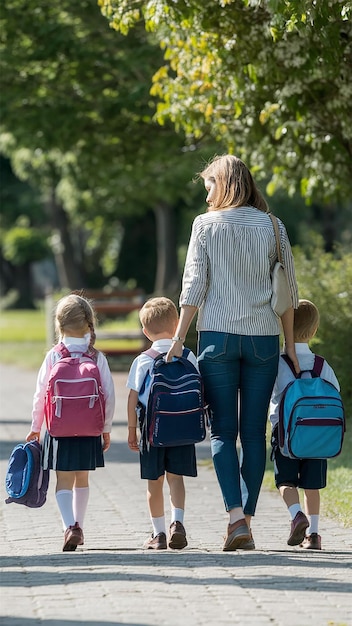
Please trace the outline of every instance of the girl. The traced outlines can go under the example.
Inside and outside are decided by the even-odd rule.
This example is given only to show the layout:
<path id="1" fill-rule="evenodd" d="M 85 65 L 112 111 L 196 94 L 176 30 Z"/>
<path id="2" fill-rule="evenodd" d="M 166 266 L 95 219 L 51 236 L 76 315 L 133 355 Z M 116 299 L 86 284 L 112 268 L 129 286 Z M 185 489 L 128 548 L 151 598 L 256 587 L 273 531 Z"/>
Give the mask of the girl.
<path id="1" fill-rule="evenodd" d="M 84 544 L 83 525 L 89 497 L 89 471 L 104 466 L 103 452 L 107 451 L 110 446 L 110 435 L 115 403 L 114 386 L 110 370 L 105 356 L 93 348 L 95 340 L 95 314 L 89 302 L 79 295 L 72 294 L 59 300 L 56 310 L 55 327 L 58 338 L 58 344 L 63 343 L 72 357 L 79 357 L 86 352 L 94 356 L 100 373 L 101 383 L 105 401 L 105 421 L 102 436 L 53 437 L 46 431 L 43 446 L 43 466 L 57 471 L 56 498 L 61 515 L 64 531 L 63 551 L 75 551 L 77 546 Z M 45 396 L 52 367 L 60 357 L 53 347 L 48 353 L 39 371 L 33 403 L 31 432 L 26 436 L 26 441 L 39 439 L 45 413 Z"/>

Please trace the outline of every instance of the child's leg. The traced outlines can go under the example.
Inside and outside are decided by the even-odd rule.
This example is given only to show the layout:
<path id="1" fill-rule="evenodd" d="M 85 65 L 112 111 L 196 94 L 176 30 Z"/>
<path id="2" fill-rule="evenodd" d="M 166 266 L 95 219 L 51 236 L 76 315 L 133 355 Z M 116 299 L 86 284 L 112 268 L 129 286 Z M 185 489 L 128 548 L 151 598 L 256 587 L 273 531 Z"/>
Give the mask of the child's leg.
<path id="1" fill-rule="evenodd" d="M 185 489 L 183 476 L 167 472 L 166 474 L 170 492 L 171 514 L 171 522 L 169 532 L 169 547 L 173 549 L 182 549 L 187 546 L 186 532 L 183 523 L 184 519 L 185 497 Z"/>
<path id="2" fill-rule="evenodd" d="M 148 480 L 147 495 L 147 501 L 151 520 L 153 527 L 153 537 L 162 532 L 165 533 L 166 531 L 165 523 L 163 491 L 164 475 L 162 475 L 156 480 Z"/>
<path id="3" fill-rule="evenodd" d="M 75 472 L 71 471 L 56 471 L 57 482 L 56 487 L 56 498 L 62 519 L 64 531 L 75 524 L 75 520 L 73 510 L 73 488 L 75 477 Z"/>
<path id="4" fill-rule="evenodd" d="M 179 520 L 182 524 L 184 520 L 185 498 L 185 493 L 184 480 L 183 476 L 174 474 L 167 472 L 166 474 L 167 480 L 169 487 L 170 492 L 171 514 L 171 523 Z"/>
<path id="5" fill-rule="evenodd" d="M 304 540 L 306 529 L 309 525 L 308 520 L 302 511 L 300 506 L 298 489 L 294 486 L 288 485 L 280 485 L 279 488 L 280 493 L 289 511 L 291 518 L 291 525 L 290 534 L 286 544 L 293 546 L 298 545 Z"/>
<path id="6" fill-rule="evenodd" d="M 79 525 L 81 529 L 83 529 L 84 521 L 88 503 L 89 497 L 89 471 L 76 471 L 73 492 L 73 512 L 75 520 Z"/>
<path id="7" fill-rule="evenodd" d="M 295 486 L 287 485 L 281 485 L 279 488 L 280 495 L 281 495 L 290 513 L 292 521 L 296 515 L 301 509 L 298 490 Z"/>
<path id="8" fill-rule="evenodd" d="M 309 528 L 307 530 L 306 534 L 310 535 L 313 533 L 318 533 L 319 518 L 320 508 L 320 491 L 317 489 L 304 489 L 304 500 L 305 510 L 307 515 L 310 522 Z"/>

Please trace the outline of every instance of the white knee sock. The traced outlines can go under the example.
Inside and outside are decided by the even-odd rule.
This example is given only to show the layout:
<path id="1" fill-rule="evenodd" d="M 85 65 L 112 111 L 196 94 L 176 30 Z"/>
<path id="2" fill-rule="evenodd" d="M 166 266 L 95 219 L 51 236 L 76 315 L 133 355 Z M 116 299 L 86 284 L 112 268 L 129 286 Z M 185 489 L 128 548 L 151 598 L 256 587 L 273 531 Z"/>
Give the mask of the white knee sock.
<path id="1" fill-rule="evenodd" d="M 85 487 L 81 488 L 73 488 L 73 512 L 76 523 L 77 521 L 82 530 L 83 528 L 84 520 L 89 498 L 89 487 Z"/>
<path id="2" fill-rule="evenodd" d="M 158 534 L 162 532 L 166 534 L 165 516 L 160 516 L 162 517 L 151 517 L 151 520 L 153 528 L 153 535 L 154 537 Z"/>
<path id="3" fill-rule="evenodd" d="M 171 523 L 178 521 L 182 523 L 183 525 L 184 517 L 184 509 L 176 508 L 171 507 Z"/>
<path id="4" fill-rule="evenodd" d="M 75 520 L 73 512 L 73 494 L 72 490 L 61 490 L 56 492 L 56 498 L 62 519 L 64 531 L 70 526 L 72 526 L 75 524 Z"/>
<path id="5" fill-rule="evenodd" d="M 289 512 L 291 516 L 291 518 L 293 521 L 295 517 L 298 512 L 301 511 L 301 507 L 300 504 L 294 504 L 289 507 L 288 508 Z"/>
<path id="6" fill-rule="evenodd" d="M 306 531 L 306 535 L 310 535 L 313 533 L 318 533 L 319 519 L 319 515 L 310 515 L 312 516 L 308 516 L 308 521 L 309 519 L 310 524 Z"/>

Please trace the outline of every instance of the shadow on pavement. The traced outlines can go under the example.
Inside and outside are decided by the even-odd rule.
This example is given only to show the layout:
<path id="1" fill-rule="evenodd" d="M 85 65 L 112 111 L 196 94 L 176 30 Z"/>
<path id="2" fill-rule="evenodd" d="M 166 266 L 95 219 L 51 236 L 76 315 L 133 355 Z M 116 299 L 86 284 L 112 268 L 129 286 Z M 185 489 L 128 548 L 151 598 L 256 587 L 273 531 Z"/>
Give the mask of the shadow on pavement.
<path id="1" fill-rule="evenodd" d="M 302 558 L 294 553 L 283 556 L 282 551 L 278 554 L 253 553 L 211 554 L 188 551 L 176 554 L 167 552 L 161 554 L 145 552 L 136 554 L 116 552 L 100 553 L 90 551 L 83 553 L 72 553 L 14 558 L 8 557 L 1 559 L 1 566 L 9 569 L 2 581 L 2 587 L 33 587 L 63 584 L 92 583 L 102 581 L 129 581 L 133 575 L 134 583 L 153 583 L 223 586 L 233 584 L 253 588 L 292 590 L 293 583 L 296 591 L 313 590 L 332 593 L 348 593 L 352 591 L 352 584 L 328 578 L 319 575 L 319 570 L 327 568 L 350 570 L 350 562 L 338 562 L 336 553 L 331 553 L 331 558 L 326 554 L 319 554 L 317 559 L 311 554 Z M 315 568 L 301 578 L 293 575 L 293 567 Z M 202 568 L 215 568 L 214 575 L 200 576 L 198 571 Z M 185 573 L 180 575 L 168 574 L 168 569 L 180 567 Z M 253 567 L 262 569 L 253 576 L 247 576 L 246 570 Z M 274 575 L 264 573 L 267 566 L 278 573 Z M 139 568 L 145 566 L 145 572 L 135 571 L 131 574 L 131 568 Z M 341 555 L 350 557 L 350 553 L 338 553 Z M 232 572 L 228 571 L 229 565 L 233 566 Z M 12 569 L 21 567 L 21 572 Z M 229 564 L 229 559 L 233 559 L 233 564 Z M 31 572 L 31 566 L 36 570 Z M 216 575 L 219 570 L 222 575 Z M 224 568 L 227 573 L 223 575 Z"/>

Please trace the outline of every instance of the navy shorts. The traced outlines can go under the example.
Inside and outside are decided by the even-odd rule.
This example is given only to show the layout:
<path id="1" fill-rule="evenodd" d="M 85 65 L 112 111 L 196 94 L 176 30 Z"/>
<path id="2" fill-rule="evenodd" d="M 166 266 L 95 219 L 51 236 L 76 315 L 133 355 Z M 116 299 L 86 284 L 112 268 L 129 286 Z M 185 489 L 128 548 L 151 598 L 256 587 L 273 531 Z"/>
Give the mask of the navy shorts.
<path id="1" fill-rule="evenodd" d="M 292 486 L 307 489 L 321 489 L 326 486 L 327 468 L 327 459 L 292 459 L 283 455 L 280 450 L 273 432 L 272 445 L 273 443 L 273 454 L 272 456 L 274 463 L 275 483 L 277 488 L 284 485 Z"/>
<path id="2" fill-rule="evenodd" d="M 155 447 L 150 445 L 149 449 L 145 449 L 140 454 L 140 461 L 141 479 L 156 480 L 167 472 L 179 475 L 194 477 L 198 476 L 197 475 L 195 444 L 190 445 L 167 447 Z"/>

